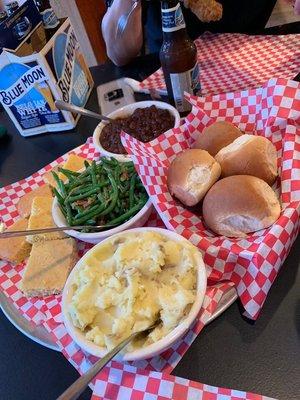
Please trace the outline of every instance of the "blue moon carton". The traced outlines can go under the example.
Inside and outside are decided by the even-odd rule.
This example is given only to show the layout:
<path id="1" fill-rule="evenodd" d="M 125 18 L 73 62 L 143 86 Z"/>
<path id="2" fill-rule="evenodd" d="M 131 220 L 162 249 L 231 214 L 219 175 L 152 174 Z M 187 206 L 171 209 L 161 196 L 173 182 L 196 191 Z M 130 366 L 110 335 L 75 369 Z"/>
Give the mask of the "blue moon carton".
<path id="1" fill-rule="evenodd" d="M 76 125 L 80 115 L 73 115 L 72 113 L 58 110 L 55 106 L 55 100 L 63 100 L 84 107 L 93 87 L 93 81 L 89 70 L 86 64 L 74 31 L 68 18 L 47 44 L 40 52 L 22 58 L 4 50 L 0 56 L 0 101 L 10 116 L 22 136 L 29 136 L 47 132 L 53 132 L 71 129 Z"/>

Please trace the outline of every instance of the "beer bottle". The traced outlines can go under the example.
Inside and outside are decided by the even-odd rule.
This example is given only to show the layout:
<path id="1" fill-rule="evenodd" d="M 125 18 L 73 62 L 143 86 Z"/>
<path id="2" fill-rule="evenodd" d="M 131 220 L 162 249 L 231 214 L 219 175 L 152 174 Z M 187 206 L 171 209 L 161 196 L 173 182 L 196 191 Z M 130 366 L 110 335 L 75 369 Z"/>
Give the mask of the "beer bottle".
<path id="1" fill-rule="evenodd" d="M 49 0 L 35 0 L 36 5 L 41 15 L 46 35 L 46 40 L 49 41 L 50 39 L 57 30 L 60 24 L 60 21 L 56 15 L 50 4 Z"/>
<path id="2" fill-rule="evenodd" d="M 162 0 L 161 3 L 163 42 L 160 52 L 160 58 L 170 102 L 173 103 L 181 115 L 187 115 L 191 109 L 191 105 L 184 99 L 184 91 L 196 95 L 200 92 L 199 69 L 197 58 L 197 50 L 195 44 L 188 36 L 184 19 L 179 0 Z"/>

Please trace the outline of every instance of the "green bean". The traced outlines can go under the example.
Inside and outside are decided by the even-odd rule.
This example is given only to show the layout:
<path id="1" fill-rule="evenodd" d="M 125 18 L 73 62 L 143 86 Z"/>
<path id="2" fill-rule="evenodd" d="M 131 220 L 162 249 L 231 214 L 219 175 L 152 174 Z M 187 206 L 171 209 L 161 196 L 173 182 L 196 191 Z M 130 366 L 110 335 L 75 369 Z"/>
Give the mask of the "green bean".
<path id="1" fill-rule="evenodd" d="M 90 168 L 90 173 L 93 185 L 96 185 L 97 183 L 96 170 L 96 166 L 95 161 L 93 161 Z"/>
<path id="2" fill-rule="evenodd" d="M 133 215 L 137 213 L 143 206 L 145 204 L 139 203 L 134 206 L 135 207 L 130 208 L 127 212 L 114 219 L 110 221 L 105 225 L 117 225 L 125 221 Z"/>
<path id="3" fill-rule="evenodd" d="M 93 206 L 87 209 L 82 210 L 80 213 L 78 213 L 76 217 L 75 218 L 75 219 L 83 217 L 98 209 L 100 205 L 98 203 L 97 205 L 93 205 Z"/>
<path id="4" fill-rule="evenodd" d="M 58 202 L 61 206 L 64 206 L 64 199 L 60 194 L 56 188 L 54 188 L 52 189 L 54 194 L 57 198 Z"/>
<path id="5" fill-rule="evenodd" d="M 115 165 L 115 164 L 112 160 L 112 159 L 103 158 L 101 161 L 102 161 L 103 166 L 105 165 L 109 167 L 114 167 Z"/>
<path id="6" fill-rule="evenodd" d="M 134 197 L 135 183 L 136 179 L 135 175 L 132 175 L 132 176 L 130 180 L 129 198 L 129 206 L 131 209 L 134 205 Z"/>
<path id="7" fill-rule="evenodd" d="M 94 194 L 97 194 L 106 183 L 101 183 L 103 184 L 98 184 L 97 186 L 92 188 L 77 195 L 72 196 L 68 197 L 67 198 L 66 200 L 70 203 L 89 197 Z"/>
<path id="8" fill-rule="evenodd" d="M 94 184 L 83 185 L 85 184 L 81 185 L 80 185 L 70 190 L 69 195 L 68 193 L 69 198 L 71 195 L 76 195 L 81 194 L 90 190 L 95 187 L 92 185 Z"/>
<path id="9" fill-rule="evenodd" d="M 85 177 L 82 178 L 81 176 L 78 180 L 72 182 L 70 185 L 66 185 L 67 189 L 69 190 L 73 189 L 77 187 L 81 184 L 82 184 L 86 183 L 91 182 L 91 177 L 89 176 Z"/>
<path id="10" fill-rule="evenodd" d="M 60 172 L 64 175 L 69 179 L 71 179 L 71 180 L 80 175 L 80 173 L 68 170 L 61 167 L 59 167 L 58 170 Z"/>
<path id="11" fill-rule="evenodd" d="M 68 224 L 68 225 L 72 226 L 73 225 L 72 220 L 72 211 L 70 205 L 67 203 L 65 203 L 66 213 L 66 217 Z"/>
<path id="12" fill-rule="evenodd" d="M 109 214 L 114 208 L 116 204 L 118 197 L 118 188 L 113 176 L 112 175 L 111 173 L 108 173 L 108 177 L 111 183 L 113 191 L 111 200 L 111 204 L 100 214 L 103 216 Z"/>
<path id="13" fill-rule="evenodd" d="M 64 197 L 66 196 L 66 189 L 63 182 L 58 176 L 56 172 L 52 171 L 52 174 L 56 182 L 63 198 Z"/>
<path id="14" fill-rule="evenodd" d="M 105 204 L 97 205 L 97 206 L 98 207 L 91 211 L 91 210 L 85 215 L 80 217 L 80 219 L 77 215 L 77 217 L 73 219 L 73 225 L 78 224 L 80 224 L 79 225 L 84 223 L 90 219 L 96 217 L 98 217 L 106 206 Z"/>

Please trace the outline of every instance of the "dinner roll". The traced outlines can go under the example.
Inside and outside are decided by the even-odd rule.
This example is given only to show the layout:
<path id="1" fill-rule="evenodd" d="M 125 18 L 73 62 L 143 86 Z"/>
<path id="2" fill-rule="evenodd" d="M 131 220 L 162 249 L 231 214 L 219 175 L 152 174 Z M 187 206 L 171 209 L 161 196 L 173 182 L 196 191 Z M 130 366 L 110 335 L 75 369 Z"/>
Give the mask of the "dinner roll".
<path id="1" fill-rule="evenodd" d="M 237 127 L 230 123 L 225 121 L 218 121 L 205 128 L 201 134 L 197 138 L 193 146 L 193 148 L 203 149 L 209 152 L 213 157 L 224 147 L 228 145 L 243 134 Z"/>
<path id="2" fill-rule="evenodd" d="M 271 187 L 261 179 L 247 175 L 238 175 L 222 179 L 215 184 L 209 191 L 203 201 L 203 216 L 206 224 L 211 230 L 220 235 L 231 237 L 243 237 L 248 233 L 257 231 L 268 227 L 274 223 L 278 218 L 281 210 L 279 202 L 275 193 Z"/>
<path id="3" fill-rule="evenodd" d="M 225 177 L 233 175 L 251 175 L 262 179 L 270 185 L 273 184 L 278 174 L 277 169 L 277 153 L 273 144 L 266 137 L 245 134 L 233 142 L 219 151 L 215 158 L 220 163 L 222 171 L 222 177 Z"/>
<path id="4" fill-rule="evenodd" d="M 221 173 L 220 165 L 216 162 L 214 158 L 210 156 L 208 152 L 200 149 L 188 149 L 179 154 L 170 165 L 167 176 L 167 182 L 170 193 L 180 200 L 185 206 L 194 206 L 202 199 L 208 190 L 218 179 Z"/>

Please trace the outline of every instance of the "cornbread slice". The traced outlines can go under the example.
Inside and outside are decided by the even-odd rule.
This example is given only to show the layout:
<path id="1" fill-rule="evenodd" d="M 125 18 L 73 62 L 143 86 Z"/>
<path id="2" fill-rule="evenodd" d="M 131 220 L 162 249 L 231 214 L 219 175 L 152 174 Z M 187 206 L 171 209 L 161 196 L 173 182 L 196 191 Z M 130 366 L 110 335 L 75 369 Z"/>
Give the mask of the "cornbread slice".
<path id="1" fill-rule="evenodd" d="M 52 174 L 53 171 L 57 173 L 58 173 L 58 168 L 63 166 L 61 165 L 59 165 L 46 172 L 43 176 L 44 181 L 49 185 L 52 187 L 57 187 L 56 182 Z"/>
<path id="2" fill-rule="evenodd" d="M 44 197 L 38 196 L 33 199 L 31 213 L 28 224 L 28 229 L 35 229 L 55 227 L 56 226 L 53 220 L 52 215 L 52 209 L 53 197 Z M 62 239 L 67 236 L 63 232 L 53 232 L 49 233 L 45 233 L 34 235 L 27 235 L 27 242 L 32 243 L 44 240 L 51 240 Z"/>
<path id="3" fill-rule="evenodd" d="M 84 168 L 84 161 L 91 163 L 91 161 L 84 158 L 76 155 L 74 154 L 70 154 L 68 158 L 64 164 L 56 166 L 52 170 L 48 171 L 43 175 L 44 181 L 53 187 L 57 187 L 57 185 L 55 179 L 53 178 L 52 171 L 58 173 L 59 178 L 65 182 L 69 179 L 63 174 L 58 172 L 58 168 L 61 167 L 68 170 L 76 172 Z"/>
<path id="4" fill-rule="evenodd" d="M 29 297 L 38 296 L 45 296 L 53 294 L 58 294 L 62 292 L 64 286 L 69 273 L 75 264 L 78 258 L 75 239 L 68 238 L 67 239 L 59 240 L 44 241 L 33 244 L 32 249 L 21 284 L 21 289 L 25 295 Z"/>
<path id="5" fill-rule="evenodd" d="M 84 162 L 86 161 L 90 163 L 91 163 L 91 161 L 84 158 L 76 155 L 74 154 L 70 154 L 67 160 L 63 165 L 63 168 L 68 170 L 76 172 L 84 168 Z M 59 176 L 61 179 L 66 180 L 68 179 L 61 173 L 60 172 Z"/>
<path id="6" fill-rule="evenodd" d="M 17 210 L 20 216 L 24 218 L 25 218 L 29 217 L 31 210 L 31 208 L 34 197 L 38 196 L 42 196 L 51 197 L 52 195 L 51 189 L 49 185 L 44 185 L 35 189 L 21 197 L 17 205 Z"/>
<path id="7" fill-rule="evenodd" d="M 29 256 L 31 248 L 31 244 L 27 243 L 25 236 L 19 237 L 13 237 L 4 239 L 0 239 L 0 258 L 9 262 L 16 264 L 18 264 L 22 262 Z M 20 230 L 27 230 L 28 220 L 23 218 L 18 220 L 6 230 L 7 232 L 11 231 Z"/>

